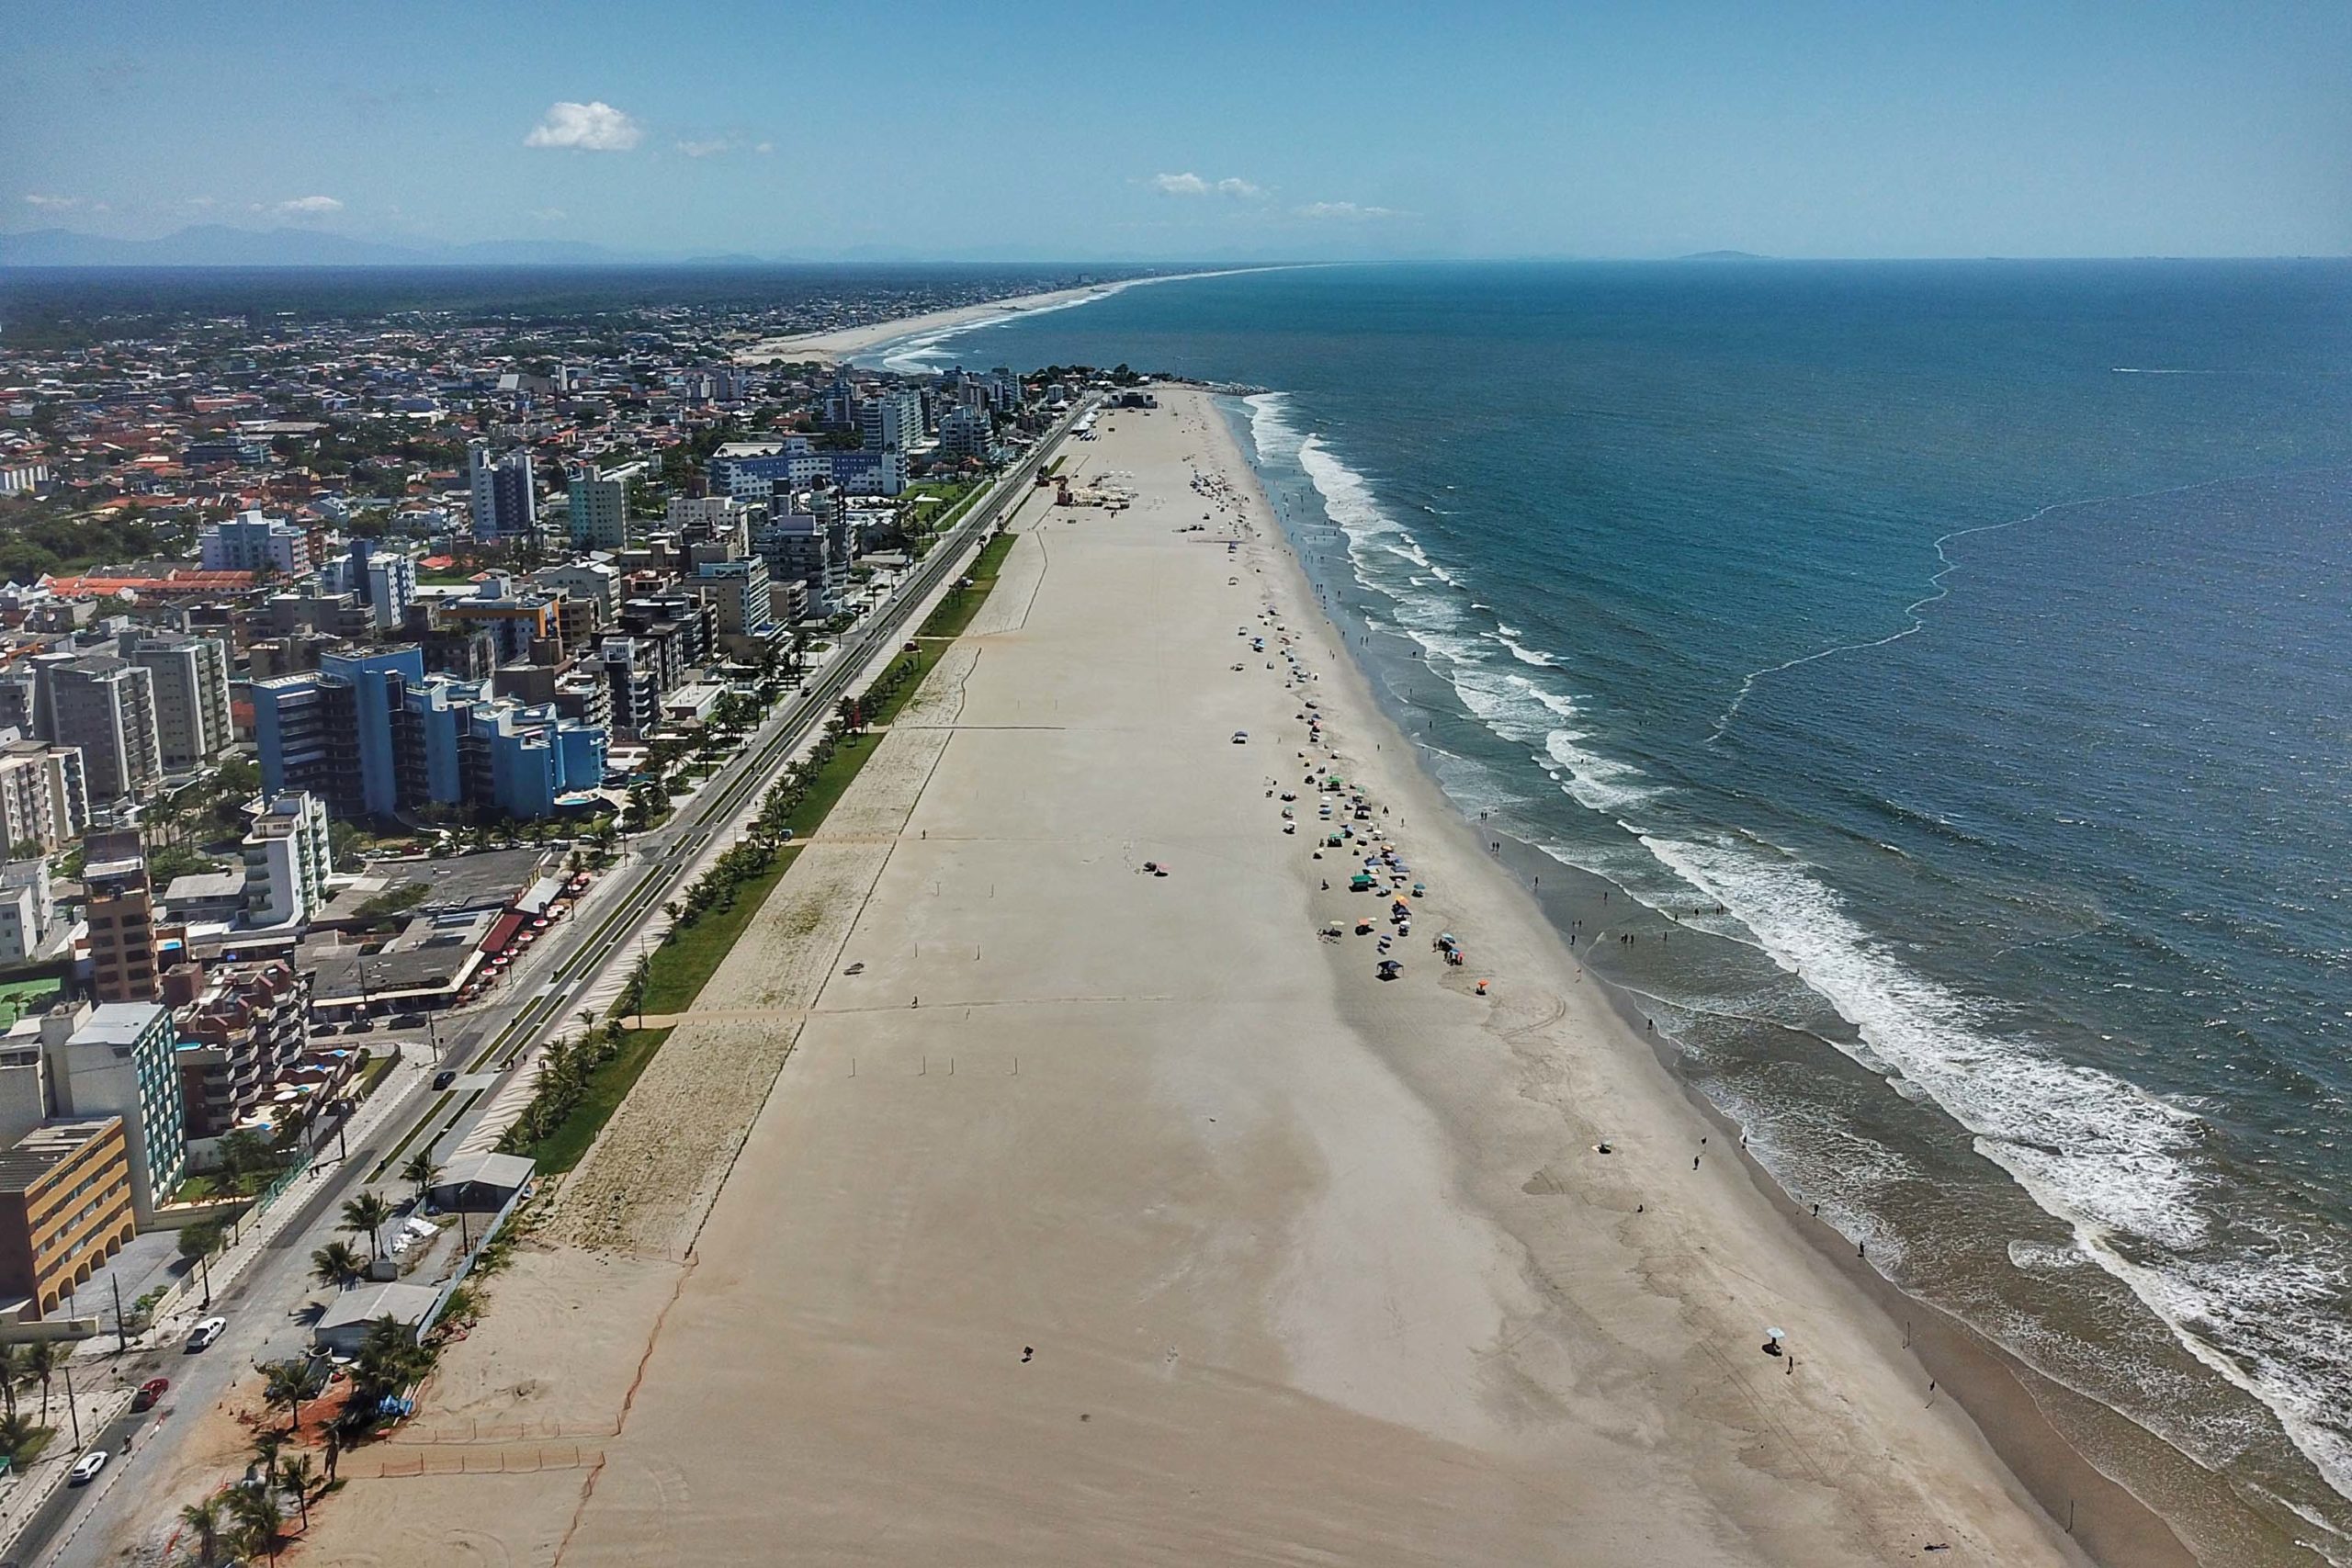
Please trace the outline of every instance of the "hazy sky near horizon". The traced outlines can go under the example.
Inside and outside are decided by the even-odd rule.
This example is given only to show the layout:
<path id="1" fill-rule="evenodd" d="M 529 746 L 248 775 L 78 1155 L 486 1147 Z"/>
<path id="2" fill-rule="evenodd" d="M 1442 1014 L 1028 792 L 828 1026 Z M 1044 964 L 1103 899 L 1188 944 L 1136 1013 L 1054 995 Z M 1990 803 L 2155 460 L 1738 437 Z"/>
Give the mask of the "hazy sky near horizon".
<path id="1" fill-rule="evenodd" d="M 2352 7 L 2332 0 L 2218 3 L 1679 3 L 1537 6 L 1272 5 L 615 5 L 58 4 L 0 0 L 0 231 L 55 227 L 140 239 L 198 222 L 303 226 L 400 242 L 560 238 L 635 252 L 1148 259 L 1362 256 L 1668 255 L 1724 247 L 1794 256 L 2347 254 L 2352 244 Z"/>

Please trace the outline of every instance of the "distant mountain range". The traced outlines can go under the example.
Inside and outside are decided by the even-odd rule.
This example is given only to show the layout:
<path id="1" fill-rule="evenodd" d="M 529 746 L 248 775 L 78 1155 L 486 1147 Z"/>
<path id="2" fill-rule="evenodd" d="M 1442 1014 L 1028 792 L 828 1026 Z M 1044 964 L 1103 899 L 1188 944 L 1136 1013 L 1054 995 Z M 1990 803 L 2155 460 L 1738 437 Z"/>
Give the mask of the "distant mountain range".
<path id="1" fill-rule="evenodd" d="M 310 228 L 248 229 L 203 224 L 150 240 L 121 240 L 56 228 L 0 234 L 0 267 L 616 266 L 642 265 L 751 267 L 786 265 L 1095 265 L 1155 267 L 1174 265 L 1254 265 L 1265 263 L 1359 259 L 1337 245 L 1302 246 L 1296 254 L 1274 256 L 1239 246 L 1179 258 L 1103 252 L 1042 258 L 1025 245 L 961 246 L 945 254 L 936 248 L 863 243 L 838 247 L 812 246 L 772 254 L 629 251 L 577 241 L 525 239 L 456 244 L 426 241 L 398 243 L 367 240 Z"/>
<path id="2" fill-rule="evenodd" d="M 0 266 L 165 266 L 610 265 L 664 259 L 618 252 L 588 243 L 553 240 L 497 241 L 463 244 L 399 244 L 357 239 L 313 230 L 281 227 L 264 231 L 203 224 L 153 240 L 119 240 L 54 228 L 0 235 Z M 737 264 L 753 258 L 713 258 Z"/>

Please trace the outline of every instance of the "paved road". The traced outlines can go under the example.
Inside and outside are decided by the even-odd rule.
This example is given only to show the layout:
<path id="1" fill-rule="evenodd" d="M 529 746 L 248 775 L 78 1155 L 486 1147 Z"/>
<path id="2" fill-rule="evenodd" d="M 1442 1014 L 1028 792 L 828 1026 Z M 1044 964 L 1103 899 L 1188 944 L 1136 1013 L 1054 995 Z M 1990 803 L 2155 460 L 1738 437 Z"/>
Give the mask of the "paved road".
<path id="1" fill-rule="evenodd" d="M 627 856 L 572 919 L 554 926 L 504 985 L 503 998 L 442 1026 L 440 1057 L 416 1047 L 376 1091 L 393 1107 L 338 1160 L 332 1150 L 283 1201 L 302 1206 L 213 1303 L 230 1324 L 221 1339 L 201 1355 L 185 1355 L 177 1344 L 123 1356 L 117 1371 L 130 1385 L 161 1374 L 175 1384 L 149 1434 L 89 1487 L 63 1491 L 32 1520 L 7 1560 L 45 1568 L 95 1568 L 119 1556 L 138 1506 L 137 1477 L 170 1469 L 184 1434 L 259 1362 L 300 1354 L 307 1347 L 311 1310 L 326 1297 L 308 1277 L 311 1252 L 337 1238 L 339 1208 L 402 1147 L 429 1137 L 437 1152 L 455 1148 L 490 1107 L 531 1043 L 569 1016 L 610 964 L 624 957 L 646 919 L 674 896 L 706 850 L 749 807 L 875 658 L 903 640 L 907 618 L 965 562 L 967 552 L 1030 494 L 1035 475 L 1083 410 L 1083 404 L 996 484 L 908 575 L 888 601 L 850 633 L 807 689 L 779 710 L 669 821 L 631 840 Z M 439 1066 L 496 1075 L 493 1084 L 462 1094 L 430 1089 L 431 1074 Z"/>

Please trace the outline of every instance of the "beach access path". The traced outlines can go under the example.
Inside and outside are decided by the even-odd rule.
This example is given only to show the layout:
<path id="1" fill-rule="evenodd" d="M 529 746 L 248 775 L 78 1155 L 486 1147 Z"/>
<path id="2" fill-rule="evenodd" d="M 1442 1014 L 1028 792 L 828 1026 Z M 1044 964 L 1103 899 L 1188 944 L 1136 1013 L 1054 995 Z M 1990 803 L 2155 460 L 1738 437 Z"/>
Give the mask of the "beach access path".
<path id="1" fill-rule="evenodd" d="M 1026 504 L 998 589 L 783 883 L 503 1276 L 473 1337 L 449 1349 L 412 1427 L 352 1456 L 309 1549 L 330 1562 L 1202 1562 L 1858 1564 L 1908 1560 L 2031 1565 L 2081 1561 L 1903 1347 L 1899 1328 L 1793 1230 L 1655 1057 L 1419 772 L 1337 649 L 1227 431 L 1204 396 L 1168 389 L 1157 412 L 1107 414 L 1070 467 L 1135 494 L 1126 510 Z M 1351 860 L 1317 846 L 1312 763 L 1366 791 L 1377 824 L 1426 886 L 1395 982 L 1374 978 L 1376 937 L 1317 933 L 1386 914 L 1387 897 L 1344 892 Z M 1469 964 L 1448 968 L 1430 949 L 1439 930 L 1460 937 Z M 1785 1329 L 1790 1358 L 1762 1352 L 1764 1325 Z"/>

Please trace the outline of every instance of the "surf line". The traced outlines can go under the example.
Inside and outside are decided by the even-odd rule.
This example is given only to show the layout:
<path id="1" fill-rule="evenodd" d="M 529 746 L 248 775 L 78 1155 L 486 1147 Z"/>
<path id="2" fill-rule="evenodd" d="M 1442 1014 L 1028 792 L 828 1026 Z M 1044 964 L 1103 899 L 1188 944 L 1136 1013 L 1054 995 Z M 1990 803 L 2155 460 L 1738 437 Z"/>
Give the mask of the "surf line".
<path id="1" fill-rule="evenodd" d="M 1903 613 L 1910 624 L 1883 637 L 1824 649 L 1746 674 L 1729 705 L 1715 720 L 1705 744 L 1715 746 L 1736 720 L 1756 686 L 1762 679 L 1841 654 L 1863 651 L 1890 645 L 1925 629 L 1924 610 L 1950 595 L 1949 576 L 1959 569 L 1946 547 L 1962 538 L 2025 525 L 2066 510 L 2181 494 L 2257 479 L 2301 477 L 2332 471 L 2326 468 L 2305 470 L 2280 470 L 2234 475 L 2186 484 L 2051 503 L 2021 517 L 1948 532 L 1932 541 L 1940 567 L 1927 579 L 1932 592 L 1906 605 Z"/>

